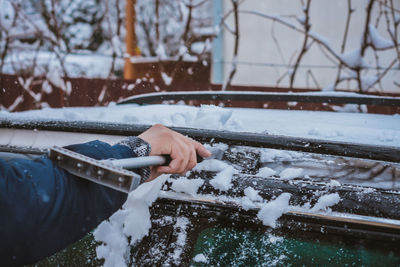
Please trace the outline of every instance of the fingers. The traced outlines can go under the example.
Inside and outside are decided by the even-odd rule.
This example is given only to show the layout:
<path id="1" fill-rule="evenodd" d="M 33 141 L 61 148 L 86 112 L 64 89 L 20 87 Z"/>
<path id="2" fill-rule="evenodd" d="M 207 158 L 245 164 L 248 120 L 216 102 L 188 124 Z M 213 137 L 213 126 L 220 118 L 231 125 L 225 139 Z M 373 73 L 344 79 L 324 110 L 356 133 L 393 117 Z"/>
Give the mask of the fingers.
<path id="1" fill-rule="evenodd" d="M 194 143 L 195 148 L 197 152 L 197 154 L 204 158 L 207 158 L 211 156 L 211 152 L 208 151 L 203 145 L 196 141 L 193 141 Z"/>
<path id="2" fill-rule="evenodd" d="M 160 167 L 158 170 L 164 173 L 174 173 L 183 174 L 187 172 L 189 170 L 195 166 L 191 167 L 189 166 L 194 165 L 197 163 L 195 161 L 194 164 L 191 162 L 192 154 L 194 154 L 194 147 L 192 146 L 183 139 L 179 139 L 172 147 L 172 150 L 170 154 L 171 159 L 172 159 L 169 165 L 170 166 Z"/>
<path id="3" fill-rule="evenodd" d="M 172 174 L 173 173 L 183 174 L 195 167 L 197 163 L 197 154 L 204 158 L 210 157 L 211 153 L 201 144 L 181 134 L 171 130 L 164 126 L 158 124 L 153 126 L 138 136 L 150 144 L 152 149 L 151 150 L 150 155 L 155 155 L 168 154 L 172 159 L 169 166 L 161 166 L 153 169 L 151 175 L 152 179 L 164 173 Z"/>

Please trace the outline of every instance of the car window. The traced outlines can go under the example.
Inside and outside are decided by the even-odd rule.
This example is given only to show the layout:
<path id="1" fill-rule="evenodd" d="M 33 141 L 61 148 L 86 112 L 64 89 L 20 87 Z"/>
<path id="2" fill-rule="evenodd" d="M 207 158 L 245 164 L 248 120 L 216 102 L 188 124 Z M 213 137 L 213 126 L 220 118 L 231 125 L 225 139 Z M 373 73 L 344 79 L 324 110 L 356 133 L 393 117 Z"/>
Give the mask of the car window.
<path id="1" fill-rule="evenodd" d="M 391 266 L 400 264 L 400 255 L 396 255 L 389 251 L 380 251 L 376 249 L 370 249 L 357 245 L 335 243 L 328 240 L 305 240 L 301 238 L 290 237 L 284 235 L 278 236 L 268 233 L 263 233 L 252 231 L 243 231 L 233 228 L 207 228 L 201 232 L 197 239 L 193 256 L 192 266 L 203 266 L 208 265 L 219 266 L 273 266 L 278 265 L 289 266 L 293 264 L 306 266 L 315 265 L 325 266 L 328 265 L 338 265 L 376 266 L 380 265 Z"/>

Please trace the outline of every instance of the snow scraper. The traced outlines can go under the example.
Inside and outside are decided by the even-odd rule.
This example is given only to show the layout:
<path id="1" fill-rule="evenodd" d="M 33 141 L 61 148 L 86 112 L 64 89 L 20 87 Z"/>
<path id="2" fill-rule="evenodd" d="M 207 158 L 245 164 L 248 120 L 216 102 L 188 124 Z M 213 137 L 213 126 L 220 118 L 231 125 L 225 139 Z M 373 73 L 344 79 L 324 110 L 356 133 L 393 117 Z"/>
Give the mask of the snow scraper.
<path id="1" fill-rule="evenodd" d="M 168 155 L 152 156 L 118 159 L 113 159 L 97 160 L 61 147 L 55 146 L 49 150 L 49 158 L 56 162 L 57 165 L 74 175 L 88 180 L 114 189 L 122 192 L 129 193 L 139 186 L 141 179 L 140 175 L 127 169 L 135 169 L 145 167 L 161 165 L 168 165 L 171 160 Z M 200 162 L 204 159 L 197 155 L 197 162 Z M 220 153 L 216 153 L 218 157 L 223 155 Z"/>
<path id="2" fill-rule="evenodd" d="M 71 151 L 67 149 L 55 146 L 49 150 L 49 158 L 56 162 L 57 165 L 74 175 L 88 180 L 114 189 L 123 192 L 128 193 L 135 189 L 139 186 L 141 179 L 140 175 L 127 169 L 132 169 L 157 165 L 163 165 L 169 162 L 168 156 L 153 156 L 133 158 L 97 160 L 75 152 Z"/>

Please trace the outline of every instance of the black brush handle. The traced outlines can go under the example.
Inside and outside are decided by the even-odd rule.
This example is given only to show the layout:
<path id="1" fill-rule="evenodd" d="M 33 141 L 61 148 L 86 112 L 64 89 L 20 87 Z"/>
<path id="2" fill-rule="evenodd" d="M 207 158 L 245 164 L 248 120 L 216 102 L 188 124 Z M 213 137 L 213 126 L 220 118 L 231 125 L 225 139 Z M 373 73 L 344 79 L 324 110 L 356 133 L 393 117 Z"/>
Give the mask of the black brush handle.
<path id="1" fill-rule="evenodd" d="M 166 159 L 165 163 L 161 166 L 168 166 L 172 160 L 173 159 L 169 156 L 171 155 L 165 154 L 161 155 Z M 205 159 L 202 157 L 198 154 L 196 154 L 197 163 L 199 163 L 203 161 Z"/>

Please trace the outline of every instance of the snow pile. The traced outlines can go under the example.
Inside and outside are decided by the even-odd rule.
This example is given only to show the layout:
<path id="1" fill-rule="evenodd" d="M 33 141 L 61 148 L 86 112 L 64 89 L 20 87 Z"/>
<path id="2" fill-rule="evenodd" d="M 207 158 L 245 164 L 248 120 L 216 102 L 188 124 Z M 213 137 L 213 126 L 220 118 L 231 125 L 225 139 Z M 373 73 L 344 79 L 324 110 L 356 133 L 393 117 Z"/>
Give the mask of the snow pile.
<path id="1" fill-rule="evenodd" d="M 153 202 L 157 199 L 160 189 L 168 177 L 167 175 L 163 175 L 152 181 L 141 185 L 137 189 L 129 193 L 127 200 L 121 209 L 112 215 L 108 221 L 103 221 L 94 232 L 94 236 L 95 240 L 104 243 L 96 249 L 97 256 L 100 260 L 102 257 L 105 261 L 103 266 L 127 266 L 126 259 L 129 258 L 130 247 L 128 246 L 134 244 L 148 234 L 148 231 L 151 227 L 150 215 L 149 208 Z M 130 238 L 130 243 L 128 243 L 128 238 Z"/>
<path id="2" fill-rule="evenodd" d="M 271 201 L 264 204 L 263 205 L 257 215 L 258 218 L 262 221 L 264 225 L 274 228 L 276 227 L 276 222 L 279 217 L 284 213 L 289 210 L 289 202 L 291 195 L 292 194 L 286 193 L 282 193 L 281 195 L 274 200 Z"/>
<path id="3" fill-rule="evenodd" d="M 233 176 L 233 174 L 237 172 L 232 166 L 228 166 L 228 167 L 216 174 L 214 178 L 211 181 L 210 179 L 210 184 L 215 188 L 221 191 L 225 191 L 229 190 L 232 186 L 232 183 L 231 183 Z"/>
<path id="4" fill-rule="evenodd" d="M 296 178 L 302 178 L 303 176 L 303 169 L 301 168 L 287 168 L 280 172 L 280 178 L 283 179 L 288 180 Z"/>
<path id="5" fill-rule="evenodd" d="M 200 178 L 194 179 L 189 179 L 185 177 L 181 177 L 177 179 L 172 181 L 172 184 L 171 189 L 177 192 L 188 193 L 186 194 L 193 195 L 191 196 L 196 195 L 197 192 L 199 188 L 200 187 L 204 184 L 204 180 Z"/>

